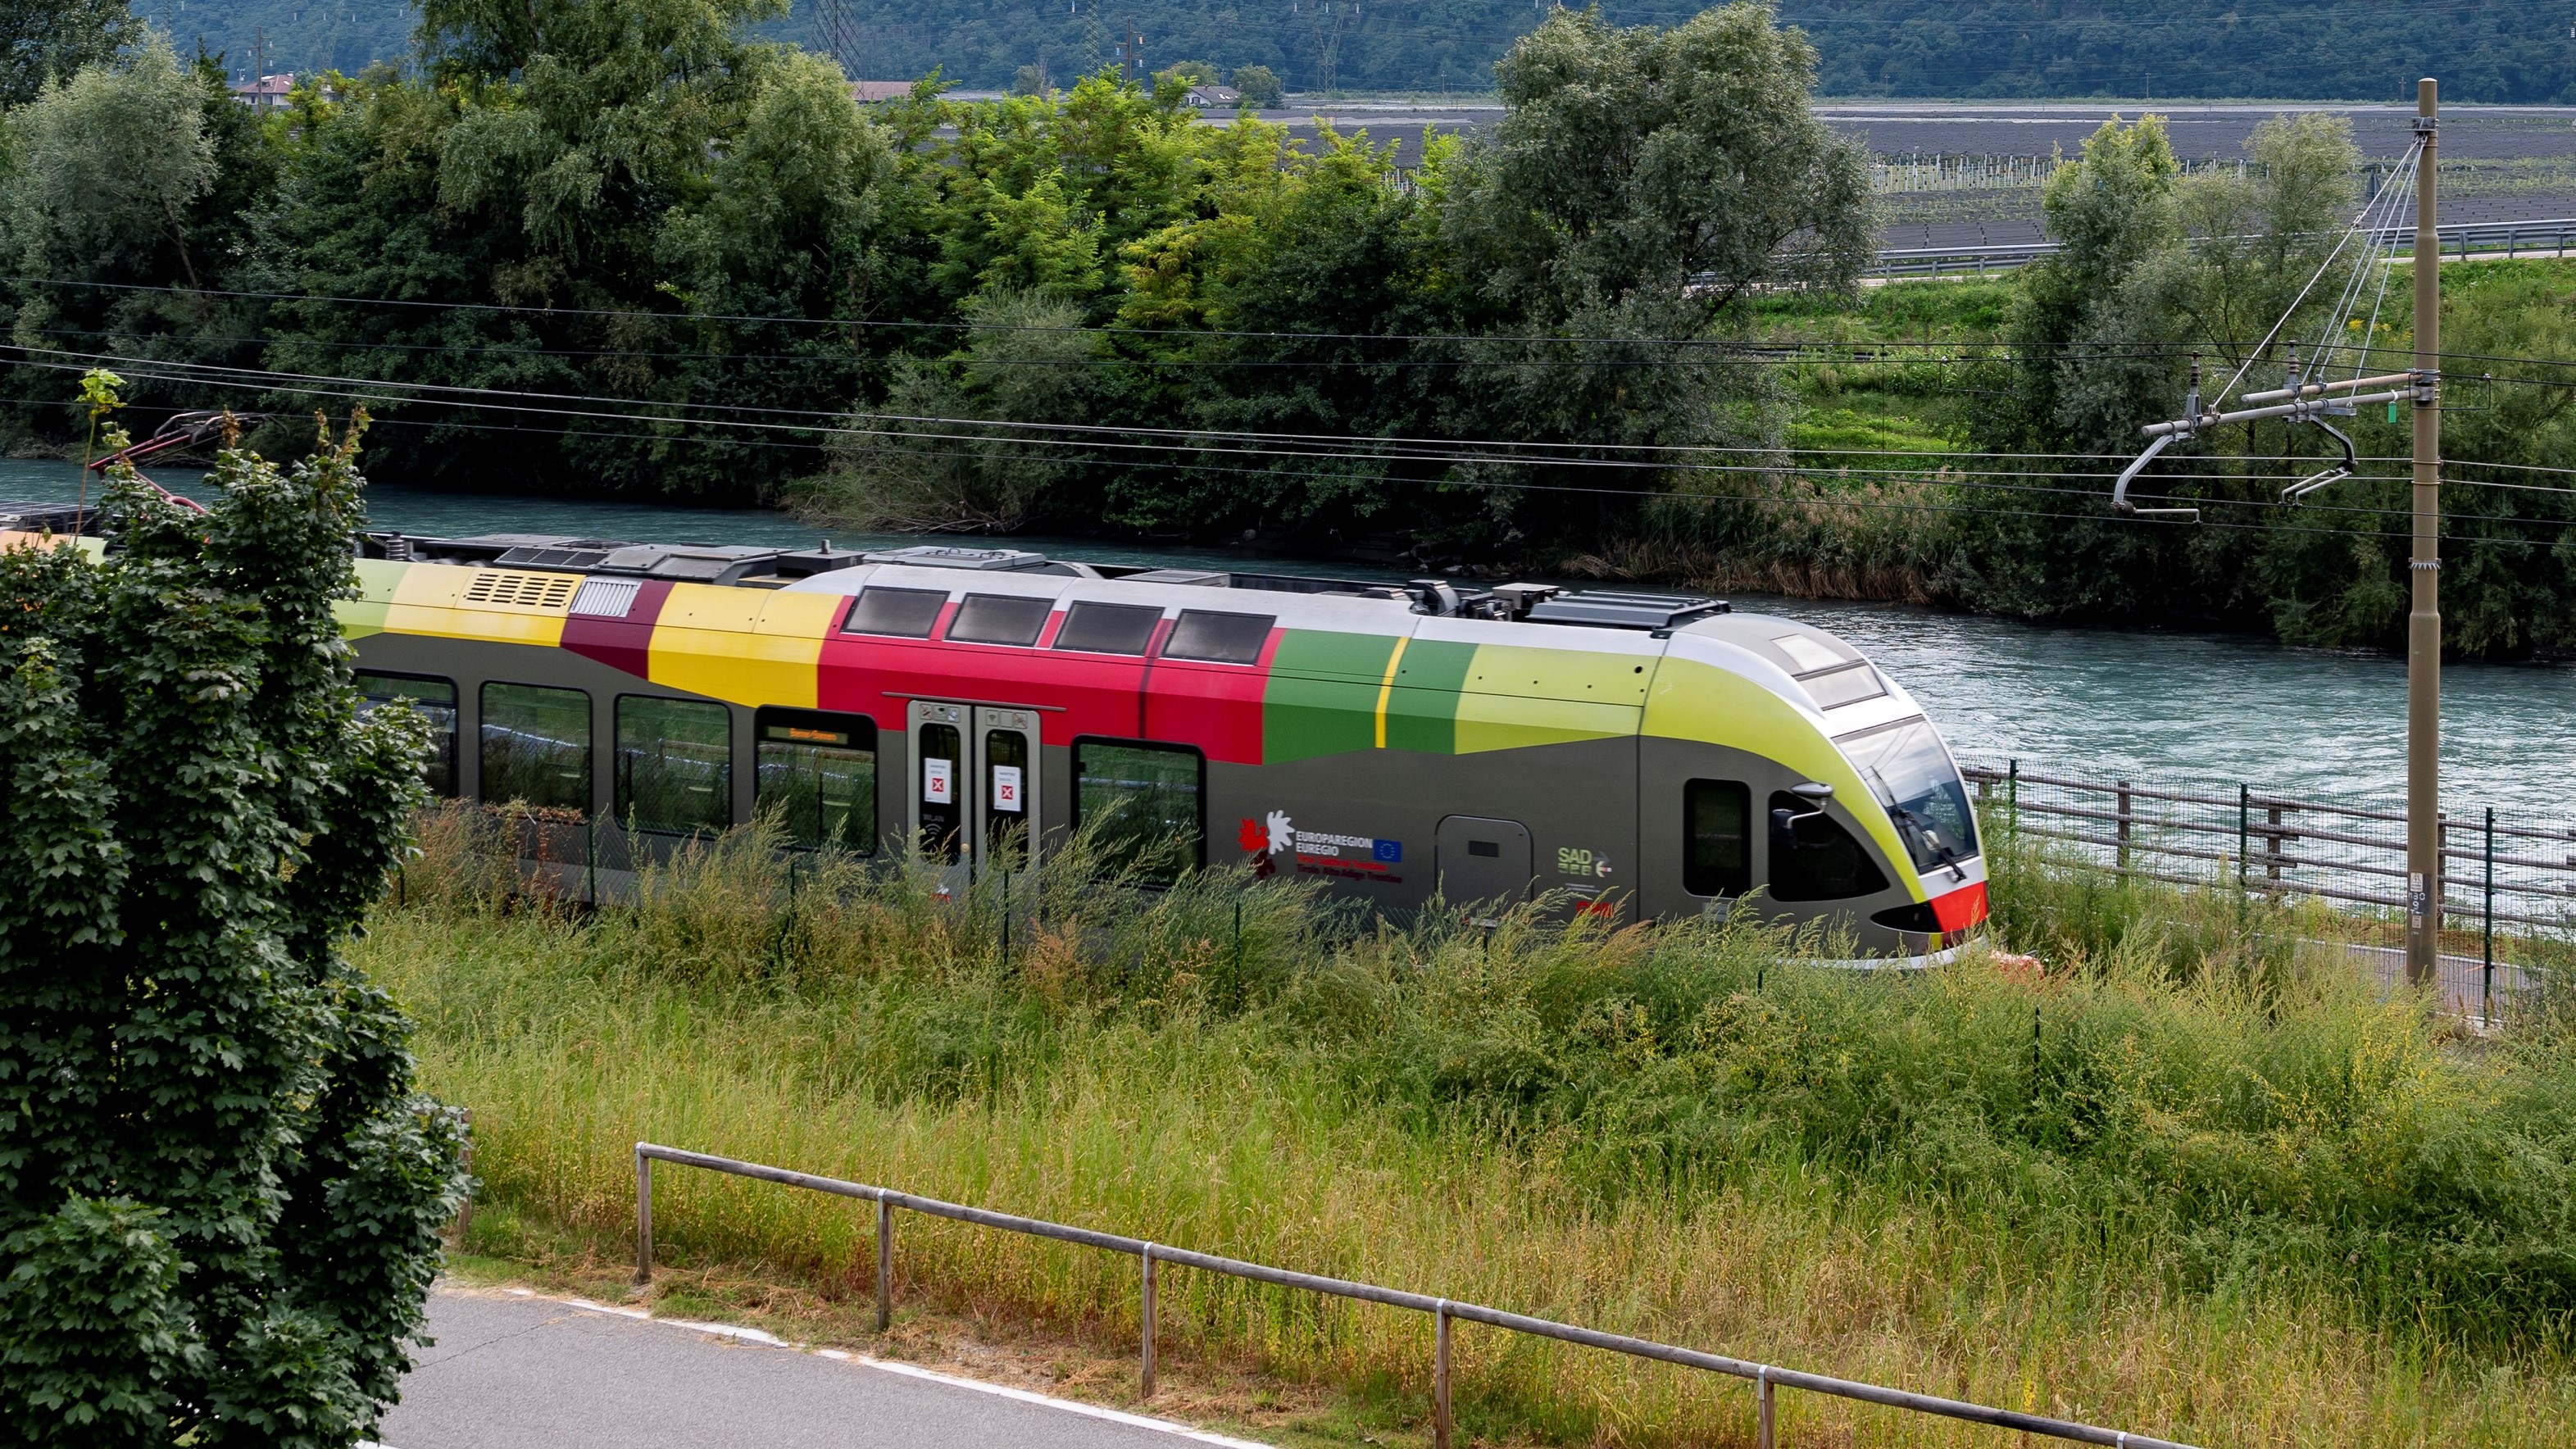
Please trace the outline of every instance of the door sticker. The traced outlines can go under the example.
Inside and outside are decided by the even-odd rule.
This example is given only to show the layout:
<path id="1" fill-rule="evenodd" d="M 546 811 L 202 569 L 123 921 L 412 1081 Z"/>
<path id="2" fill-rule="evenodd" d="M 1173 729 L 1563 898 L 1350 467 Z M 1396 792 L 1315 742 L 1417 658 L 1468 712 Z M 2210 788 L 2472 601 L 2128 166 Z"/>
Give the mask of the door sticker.
<path id="1" fill-rule="evenodd" d="M 925 803 L 946 805 L 953 803 L 952 770 L 954 762 L 943 758 L 931 757 L 924 760 L 923 799 Z"/>
<path id="2" fill-rule="evenodd" d="M 1021 795 L 1022 770 L 1019 766 L 995 764 L 992 768 L 992 808 L 998 812 L 1018 813 L 1023 810 Z"/>

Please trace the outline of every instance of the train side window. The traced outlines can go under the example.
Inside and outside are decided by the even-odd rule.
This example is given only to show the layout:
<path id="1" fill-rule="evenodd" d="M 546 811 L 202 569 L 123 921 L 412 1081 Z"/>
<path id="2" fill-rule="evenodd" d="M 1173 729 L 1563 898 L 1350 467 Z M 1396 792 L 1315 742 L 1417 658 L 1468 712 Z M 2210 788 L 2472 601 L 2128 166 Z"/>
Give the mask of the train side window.
<path id="1" fill-rule="evenodd" d="M 1162 614 L 1156 607 L 1086 602 L 1072 605 L 1055 641 L 1054 648 L 1110 654 L 1143 655 Z"/>
<path id="2" fill-rule="evenodd" d="M 1739 896 L 1752 887 L 1752 826 L 1750 788 L 1742 782 L 1695 779 L 1685 785 L 1684 888 L 1692 894 L 1703 896 Z"/>
<path id="3" fill-rule="evenodd" d="M 592 718 L 590 697 L 580 689 L 494 682 L 481 689 L 479 734 L 482 799 L 489 803 L 523 802 L 527 805 L 588 811 L 591 801 Z"/>
<path id="4" fill-rule="evenodd" d="M 945 637 L 950 641 L 1022 646 L 1034 646 L 1053 607 L 1053 600 L 1043 597 L 967 594 Z"/>
<path id="5" fill-rule="evenodd" d="M 1867 896 L 1886 889 L 1888 882 L 1862 845 L 1838 822 L 1794 794 L 1776 791 L 1770 798 L 1770 892 L 1780 901 L 1821 901 Z"/>
<path id="6" fill-rule="evenodd" d="M 1090 825 L 1117 864 L 1143 866 L 1148 873 L 1167 879 L 1204 863 L 1204 756 L 1194 748 L 1149 743 L 1085 738 L 1074 741 L 1075 800 L 1073 821 L 1077 830 Z"/>
<path id="7" fill-rule="evenodd" d="M 872 854 L 877 846 L 876 723 L 866 716 L 764 707 L 755 713 L 756 763 L 755 792 L 758 808 L 772 813 L 791 842 L 799 846 Z"/>
<path id="8" fill-rule="evenodd" d="M 353 680 L 362 697 L 361 711 L 406 699 L 421 713 L 431 728 L 431 749 L 423 769 L 424 780 L 435 797 L 455 797 L 459 715 L 457 686 L 445 678 L 396 675 L 370 671 L 357 671 Z"/>
<path id="9" fill-rule="evenodd" d="M 943 591 L 933 590 L 869 587 L 861 591 L 844 621 L 843 632 L 928 639 L 948 599 Z"/>
<path id="10" fill-rule="evenodd" d="M 965 823 L 960 792 L 968 771 L 962 731 L 954 724 L 922 723 L 916 732 L 919 846 L 926 857 L 953 863 L 961 858 Z"/>
<path id="11" fill-rule="evenodd" d="M 1275 623 L 1275 616 L 1241 614 L 1196 610 L 1182 611 L 1162 652 L 1166 658 L 1245 664 L 1256 663 Z"/>
<path id="12" fill-rule="evenodd" d="M 731 712 L 724 703 L 621 694 L 616 701 L 615 813 L 619 822 L 647 831 L 681 833 L 720 831 L 731 823 Z"/>

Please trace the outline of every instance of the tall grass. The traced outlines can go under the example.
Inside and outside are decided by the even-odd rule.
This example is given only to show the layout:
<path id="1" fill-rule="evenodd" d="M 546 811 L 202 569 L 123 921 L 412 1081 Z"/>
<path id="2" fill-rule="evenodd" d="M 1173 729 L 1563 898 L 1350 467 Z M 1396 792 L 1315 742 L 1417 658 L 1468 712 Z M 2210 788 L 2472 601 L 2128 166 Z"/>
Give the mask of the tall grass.
<path id="1" fill-rule="evenodd" d="M 613 1244 L 631 1220 L 630 1142 L 649 1138 L 1793 1364 L 2220 1444 L 2565 1443 L 2576 1414 L 2568 1352 L 2573 1058 L 2552 1030 L 2472 1049 L 2412 1002 L 2376 1000 L 2332 957 L 2300 944 L 2317 925 L 2242 902 L 2112 886 L 2080 869 L 1998 852 L 2005 929 L 2048 958 L 2046 975 L 1988 957 L 1901 980 L 1795 965 L 1825 944 L 1739 919 L 1617 930 L 1516 917 L 1489 933 L 1436 909 L 1401 928 L 1352 915 L 1297 885 L 1214 872 L 1151 891 L 1075 851 L 1042 870 L 942 901 L 933 870 L 781 856 L 756 828 L 706 844 L 649 874 L 639 905 L 583 919 L 509 897 L 445 821 L 360 949 L 419 1019 L 425 1072 L 437 1092 L 475 1109 L 484 1198 Z M 1648 1443 L 1743 1438 L 1750 1407 L 1737 1387 L 1472 1329 L 1460 1334 L 1462 1408 L 1471 1430 Z M 1172 1272 L 1166 1330 L 1301 1374 L 1422 1385 L 1428 1326 L 1402 1315 Z M 852 1283 L 868 1261 L 866 1223 L 845 1202 L 680 1171 L 657 1189 L 663 1251 Z M 905 1280 L 1054 1312 L 1133 1322 L 1132 1262 L 980 1230 L 907 1218 L 897 1256 Z M 1989 1444 L 1990 1432 L 1793 1398 L 1792 1443 Z"/>

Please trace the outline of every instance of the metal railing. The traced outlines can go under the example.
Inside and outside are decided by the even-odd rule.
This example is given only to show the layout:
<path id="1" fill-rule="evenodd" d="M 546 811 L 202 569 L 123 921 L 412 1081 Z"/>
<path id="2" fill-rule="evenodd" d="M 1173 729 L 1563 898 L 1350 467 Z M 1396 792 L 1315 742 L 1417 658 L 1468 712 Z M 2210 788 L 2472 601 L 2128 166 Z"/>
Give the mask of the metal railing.
<path id="1" fill-rule="evenodd" d="M 636 1182 L 636 1285 L 649 1285 L 653 1269 L 652 1163 L 660 1161 L 866 1201 L 876 1204 L 875 1306 L 877 1331 L 884 1332 L 892 1322 L 894 1213 L 897 1209 L 1134 1256 L 1140 1259 L 1141 1397 L 1152 1398 L 1156 1385 L 1158 1267 L 1168 1263 L 1252 1281 L 1431 1314 L 1433 1319 L 1433 1436 L 1436 1449 L 1450 1449 L 1454 1422 L 1451 1410 L 1451 1322 L 1462 1319 L 1516 1332 L 1750 1380 L 1756 1389 L 1757 1449 L 1776 1449 L 1776 1390 L 1784 1387 L 2112 1449 L 2192 1449 L 2175 1441 L 1763 1364 L 1376 1285 L 1292 1271 L 1144 1240 L 640 1141 L 634 1147 Z"/>
<path id="2" fill-rule="evenodd" d="M 2042 238 L 2015 243 L 1880 249 L 1868 276 L 1931 276 L 2011 270 L 2057 252 L 2063 244 Z M 2564 256 L 2576 249 L 2576 217 L 2441 225 L 2436 228 L 2443 254 L 2455 256 Z M 2413 227 L 2392 228 L 2393 244 L 2403 249 L 2412 245 Z"/>
<path id="3" fill-rule="evenodd" d="M 2406 906 L 2405 812 L 2393 804 L 2280 795 L 2245 786 L 2089 778 L 2024 769 L 2016 759 L 2001 766 L 1968 763 L 1961 768 L 1983 805 L 2021 835 L 2065 846 L 2119 875 L 2189 886 L 2230 886 L 2277 899 L 2310 898 L 2362 913 L 2401 913 Z M 2445 814 L 2440 823 L 2443 929 L 2477 932 L 2479 954 L 2445 959 L 2476 974 L 2476 995 L 2491 1009 L 2499 988 L 2510 994 L 2536 983 L 2536 972 L 2497 958 L 2498 945 L 2515 952 L 2541 941 L 2576 941 L 2576 828 L 2506 815 L 2482 806 L 2473 814 Z"/>

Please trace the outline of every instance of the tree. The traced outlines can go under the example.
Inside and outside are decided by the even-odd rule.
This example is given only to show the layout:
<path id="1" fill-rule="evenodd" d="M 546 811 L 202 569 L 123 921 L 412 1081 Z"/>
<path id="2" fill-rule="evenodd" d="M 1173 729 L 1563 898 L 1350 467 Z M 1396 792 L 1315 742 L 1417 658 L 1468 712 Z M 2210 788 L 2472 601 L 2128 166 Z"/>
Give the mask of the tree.
<path id="1" fill-rule="evenodd" d="M 114 62 L 91 65 L 0 120 L 15 174 L 0 184 L 0 251 L 14 280 L 0 284 L 0 295 L 13 299 L 12 338 L 28 347 L 232 365 L 256 364 L 264 308 L 256 298 L 216 296 L 212 289 L 230 288 L 257 232 L 256 217 L 275 191 L 281 158 L 269 132 L 283 127 L 231 102 L 221 65 L 203 55 L 183 65 L 158 32 L 146 32 L 143 41 Z M 58 427 L 69 419 L 72 372 L 24 367 L 0 379 L 0 389 L 48 407 L 39 415 Z M 181 385 L 156 379 L 139 383 L 132 400 L 146 407 L 200 402 Z"/>
<path id="2" fill-rule="evenodd" d="M 17 266 L 30 276 L 113 281 L 157 279 L 167 266 L 196 285 L 200 269 L 187 244 L 187 212 L 216 181 L 215 147 L 206 129 L 204 86 L 177 59 L 164 36 L 152 32 L 120 67 L 94 66 L 48 86 L 34 101 L 8 117 L 17 166 L 9 206 L 9 229 Z"/>
<path id="3" fill-rule="evenodd" d="M 124 0 L 0 0 L 0 109 L 20 105 L 34 99 L 48 83 L 71 76 L 85 67 L 106 62 L 142 32 Z"/>
<path id="4" fill-rule="evenodd" d="M 734 405 L 836 399 L 864 386 L 866 350 L 818 345 L 830 335 L 812 327 L 755 337 L 694 315 L 757 297 L 760 310 L 827 318 L 863 315 L 877 303 L 861 239 L 885 165 L 886 141 L 848 100 L 834 65 L 748 39 L 747 26 L 777 13 L 776 0 L 553 0 L 531 5 L 435 0 L 423 8 L 421 38 L 439 76 L 428 84 L 372 74 L 313 139 L 263 261 L 283 291 L 466 304 L 467 310 L 406 309 L 399 317 L 328 303 L 285 303 L 270 365 L 308 373 Z M 551 449 L 499 445 L 450 411 L 400 432 L 402 460 L 430 476 L 471 476 L 477 486 L 559 486 L 567 475 L 602 488 L 757 496 L 783 469 L 784 450 L 749 445 L 741 429 L 657 420 L 641 426 L 561 429 Z M 734 353 L 760 354 L 753 368 L 733 368 Z"/>
<path id="5" fill-rule="evenodd" d="M 2013 310 L 2005 330 L 2012 354 L 1991 406 L 1977 423 L 1982 445 L 2002 450 L 2072 451 L 2122 461 L 2145 446 L 2138 425 L 2180 409 L 2180 349 L 2171 346 L 2170 272 L 2184 240 L 2175 184 L 2180 172 L 2159 117 L 2147 114 L 2132 125 L 2115 116 L 2088 138 L 2079 159 L 2060 163 L 2043 187 L 2043 210 L 2060 251 L 2018 272 Z M 2104 501 L 1973 489 L 1956 506 L 1958 548 L 1943 581 L 1951 597 L 1975 607 L 2035 616 L 2159 612 L 2179 600 L 2205 598 L 2175 531 L 2114 518 Z M 2159 487 L 2151 476 L 2132 488 L 2143 495 Z M 2096 475 L 2108 463 L 2075 468 Z"/>
<path id="6" fill-rule="evenodd" d="M 2185 179 L 2175 192 L 2180 223 L 2191 241 L 2165 260 L 2164 302 L 2180 331 L 2231 371 L 2249 359 L 2251 345 L 2274 332 L 2291 341 L 2305 337 L 2312 349 L 2322 340 L 2314 327 L 2320 315 L 2332 311 L 2357 260 L 2349 249 L 2338 261 L 2335 254 L 2355 211 L 2355 175 L 2362 161 L 2345 117 L 2320 112 L 2277 116 L 2257 127 L 2244 143 L 2252 165 L 2244 176 L 2225 169 Z"/>
<path id="7" fill-rule="evenodd" d="M 1798 34 L 1779 30 L 1767 5 L 1744 3 L 1704 12 L 1678 27 L 1612 28 L 1595 12 L 1555 11 L 1496 67 L 1507 112 L 1488 141 L 1471 145 L 1434 189 L 1457 330 L 1502 335 L 1459 345 L 1441 421 L 1450 435 L 1585 444 L 1622 468 L 1479 465 L 1452 480 L 1490 485 L 1483 534 L 1491 540 L 1590 536 L 1636 509 L 1619 498 L 1681 486 L 1664 464 L 1687 456 L 1636 452 L 1639 447 L 1777 446 L 1786 408 L 1778 380 L 1710 348 L 1672 348 L 1735 325 L 1738 305 L 1757 289 L 1793 288 L 1849 296 L 1873 253 L 1874 230 L 1864 152 L 1816 119 L 1809 104 L 1815 54 Z"/>
<path id="8" fill-rule="evenodd" d="M 910 531 L 1008 531 L 1024 524 L 1050 491 L 1092 460 L 1052 439 L 1032 439 L 1017 430 L 945 423 L 880 423 L 860 414 L 832 441 L 833 469 L 802 487 L 801 505 L 834 520 L 868 528 Z M 944 359 L 901 358 L 884 409 L 894 417 L 1055 423 L 1084 421 L 1097 414 L 1102 363 L 1111 360 L 1102 333 L 1082 327 L 1080 305 L 1035 291 L 983 291 L 966 304 L 971 326 L 965 347 Z"/>
<path id="9" fill-rule="evenodd" d="M 1800 35 L 1778 29 L 1768 5 L 1742 3 L 1705 11 L 1677 28 L 1615 28 L 1593 11 L 1557 10 L 1495 68 L 1506 113 L 1489 142 L 1471 150 L 1450 211 L 1451 238 L 1493 302 L 1525 322 L 1555 322 L 1582 310 L 1652 302 L 1705 324 L 1756 286 L 1793 286 L 1848 293 L 1875 254 L 1866 153 L 1816 118 L 1810 106 L 1815 54 Z"/>
<path id="10" fill-rule="evenodd" d="M 1281 105 L 1284 95 L 1284 86 L 1278 75 L 1270 67 L 1255 64 L 1236 67 L 1231 74 L 1230 84 L 1240 93 L 1244 105 L 1254 109 L 1274 109 Z"/>
<path id="11" fill-rule="evenodd" d="M 2042 204 L 2048 232 L 2062 249 L 2019 273 L 2015 309 L 2007 331 L 2016 362 L 2016 419 L 2007 424 L 2020 444 L 2118 453 L 2137 451 L 2137 424 L 2170 414 L 2179 402 L 2168 385 L 2173 363 L 2152 345 L 2169 339 L 2167 300 L 2171 266 L 2183 243 L 2182 217 L 2175 193 L 2179 171 L 2160 117 L 2148 115 L 2129 125 L 2115 116 L 2087 139 L 2079 160 L 2059 165 L 2044 186 Z"/>
<path id="12" fill-rule="evenodd" d="M 288 473 L 228 446 L 213 475 L 222 496 L 204 518 L 183 511 L 126 469 L 111 486 L 106 509 L 122 549 L 99 562 L 70 546 L 0 552 L 0 768 L 12 805 L 0 818 L 0 1245 L 0 1417 L 35 1444 L 343 1446 L 365 1436 L 395 1392 L 438 1260 L 437 1231 L 462 1198 L 459 1139 L 447 1115 L 414 1089 L 405 1020 L 340 953 L 399 856 L 419 786 L 424 727 L 409 711 L 360 714 L 332 605 L 353 590 L 348 539 L 362 521 L 355 427 Z"/>

